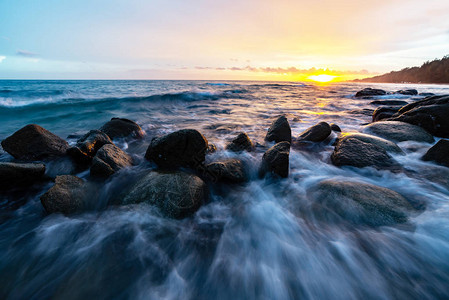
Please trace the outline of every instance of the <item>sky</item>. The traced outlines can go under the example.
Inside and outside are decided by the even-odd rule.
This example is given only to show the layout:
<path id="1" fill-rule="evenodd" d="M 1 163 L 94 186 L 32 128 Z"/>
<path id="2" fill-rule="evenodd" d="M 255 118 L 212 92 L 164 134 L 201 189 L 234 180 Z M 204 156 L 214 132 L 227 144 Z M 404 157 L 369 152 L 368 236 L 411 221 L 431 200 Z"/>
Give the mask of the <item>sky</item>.
<path id="1" fill-rule="evenodd" d="M 312 75 L 329 74 L 341 79 L 361 78 L 417 65 L 449 54 L 449 1 L 445 0 L 313 0 L 135 0 L 0 0 L 0 79 L 191 79 L 224 80 L 303 80 Z"/>

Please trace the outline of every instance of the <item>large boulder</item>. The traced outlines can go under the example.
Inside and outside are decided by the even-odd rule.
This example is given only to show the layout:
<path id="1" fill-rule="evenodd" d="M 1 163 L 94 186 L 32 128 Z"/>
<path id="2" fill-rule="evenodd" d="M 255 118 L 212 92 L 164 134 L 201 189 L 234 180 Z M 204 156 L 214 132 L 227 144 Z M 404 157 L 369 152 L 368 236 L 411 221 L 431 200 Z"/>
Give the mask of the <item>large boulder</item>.
<path id="1" fill-rule="evenodd" d="M 337 222 L 344 220 L 353 224 L 359 224 L 373 226 L 394 225 L 394 224 L 407 222 L 409 213 L 414 211 L 412 205 L 402 196 L 396 192 L 386 188 L 364 183 L 339 180 L 325 180 L 308 190 L 309 197 L 313 199 L 313 211 L 316 218 Z"/>
<path id="2" fill-rule="evenodd" d="M 226 150 L 228 150 L 234 152 L 239 152 L 246 151 L 251 152 L 254 147 L 254 145 L 247 134 L 242 132 L 243 133 L 238 134 L 233 140 L 226 145 Z"/>
<path id="3" fill-rule="evenodd" d="M 415 89 L 407 89 L 405 90 L 399 90 L 395 92 L 396 94 L 409 95 L 411 96 L 418 95 L 418 91 Z"/>
<path id="4" fill-rule="evenodd" d="M 298 140 L 300 142 L 304 141 L 315 142 L 321 142 L 325 140 L 331 133 L 332 132 L 331 128 L 329 124 L 325 122 L 321 122 L 304 131 L 299 135 Z"/>
<path id="5" fill-rule="evenodd" d="M 132 158 L 126 153 L 122 150 L 116 146 L 112 144 L 106 144 L 98 151 L 92 161 L 92 165 L 89 173 L 93 176 L 106 178 L 112 175 L 116 172 L 123 168 L 128 167 L 132 165 Z"/>
<path id="6" fill-rule="evenodd" d="M 139 125 L 133 121 L 128 119 L 120 118 L 112 118 L 109 122 L 105 123 L 99 130 L 105 133 L 112 139 L 121 138 L 130 136 L 136 138 L 142 138 L 145 133 Z"/>
<path id="7" fill-rule="evenodd" d="M 422 128 L 418 126 L 403 122 L 395 121 L 379 121 L 365 126 L 363 132 L 369 133 L 383 138 L 389 140 L 396 142 L 408 141 L 409 140 L 421 142 L 432 143 L 434 142 L 434 137 Z"/>
<path id="8" fill-rule="evenodd" d="M 400 107 L 396 106 L 382 106 L 380 107 L 379 107 L 373 112 L 372 117 L 372 121 L 374 122 L 390 118 L 396 113 L 399 111 Z"/>
<path id="9" fill-rule="evenodd" d="M 388 120 L 399 121 L 405 122 L 419 126 L 423 128 L 431 134 L 435 136 L 449 138 L 449 95 L 445 95 L 443 96 L 432 96 L 409 104 L 402 107 L 395 116 L 394 116 Z"/>
<path id="10" fill-rule="evenodd" d="M 206 184 L 198 177 L 192 174 L 181 172 L 171 172 L 165 173 L 155 172 L 151 172 L 138 181 L 131 189 L 129 193 L 124 197 L 123 204 L 129 204 L 145 202 L 157 206 L 165 216 L 178 219 L 185 217 L 195 212 L 207 199 L 208 191 Z"/>
<path id="11" fill-rule="evenodd" d="M 373 167 L 377 169 L 388 169 L 394 171 L 399 169 L 399 165 L 387 152 L 384 148 L 376 144 L 363 141 L 353 137 L 347 137 L 339 140 L 331 156 L 332 163 L 336 166 L 351 166 L 360 168 L 367 167 Z"/>
<path id="12" fill-rule="evenodd" d="M 204 162 L 206 153 L 208 149 L 208 141 L 201 133 L 193 129 L 183 129 L 152 140 L 146 152 L 145 157 L 148 160 L 153 161 L 161 168 L 166 168 L 189 167 L 196 168 Z"/>
<path id="13" fill-rule="evenodd" d="M 269 142 L 273 142 L 278 143 L 284 141 L 291 143 L 291 129 L 288 121 L 286 117 L 284 116 L 279 116 L 271 125 L 268 130 L 265 140 Z"/>
<path id="14" fill-rule="evenodd" d="M 91 130 L 77 141 L 76 145 L 68 149 L 67 152 L 76 162 L 81 163 L 86 163 L 90 162 L 100 148 L 104 145 L 109 144 L 113 144 L 111 140 L 108 135 L 101 131 L 97 130 Z"/>
<path id="15" fill-rule="evenodd" d="M 206 165 L 207 177 L 211 179 L 215 182 L 242 183 L 248 180 L 247 175 L 245 171 L 244 165 L 241 160 L 235 159 L 229 159 L 225 161 L 215 162 Z"/>
<path id="16" fill-rule="evenodd" d="M 20 163 L 4 162 L 0 162 L 0 189 L 7 189 L 26 186 L 34 183 L 43 179 L 45 172 L 46 168 L 44 164 L 32 163 Z"/>
<path id="17" fill-rule="evenodd" d="M 14 157 L 18 159 L 29 161 L 46 159 L 65 155 L 69 144 L 64 140 L 38 125 L 31 124 L 22 128 L 1 142 L 3 149 Z"/>
<path id="18" fill-rule="evenodd" d="M 58 213 L 69 214 L 84 211 L 88 206 L 88 199 L 94 195 L 89 190 L 87 183 L 80 178 L 70 175 L 62 175 L 56 177 L 54 185 L 44 194 L 40 198 L 42 205 L 48 213 Z"/>
<path id="19" fill-rule="evenodd" d="M 379 105 L 396 106 L 403 106 L 408 104 L 408 102 L 401 100 L 374 100 L 376 101 L 371 101 L 370 104 L 375 105 Z"/>
<path id="20" fill-rule="evenodd" d="M 356 97 L 363 97 L 380 96 L 388 94 L 386 92 L 386 91 L 379 89 L 366 88 L 362 90 L 357 92 L 355 96 Z"/>
<path id="21" fill-rule="evenodd" d="M 449 140 L 446 140 L 442 139 L 439 141 L 433 146 L 428 150 L 422 158 L 422 160 L 427 161 L 433 161 L 438 163 L 447 167 L 449 167 Z"/>
<path id="22" fill-rule="evenodd" d="M 262 177 L 267 173 L 274 174 L 283 178 L 287 178 L 289 173 L 289 163 L 290 143 L 285 141 L 276 144 L 270 148 L 264 153 L 259 171 L 259 176 Z"/>
<path id="23" fill-rule="evenodd" d="M 354 132 L 348 132 L 340 135 L 339 140 L 339 141 L 343 141 L 345 139 L 349 138 L 353 138 L 357 139 L 366 143 L 374 144 L 384 149 L 385 151 L 394 153 L 403 154 L 403 152 L 399 146 L 395 143 L 393 142 L 377 136 L 362 133 Z"/>

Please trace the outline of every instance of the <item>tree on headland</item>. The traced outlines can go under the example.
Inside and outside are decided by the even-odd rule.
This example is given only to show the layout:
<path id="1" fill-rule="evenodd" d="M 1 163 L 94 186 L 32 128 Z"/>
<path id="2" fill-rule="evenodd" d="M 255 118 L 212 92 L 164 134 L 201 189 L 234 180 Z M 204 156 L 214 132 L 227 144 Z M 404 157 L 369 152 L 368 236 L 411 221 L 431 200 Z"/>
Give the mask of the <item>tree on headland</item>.
<path id="1" fill-rule="evenodd" d="M 360 82 L 369 82 L 392 83 L 449 83 L 449 55 L 445 55 L 442 59 L 437 59 L 423 63 L 421 67 L 411 67 L 405 68 L 399 71 L 393 71 L 389 73 L 369 78 L 354 80 Z"/>

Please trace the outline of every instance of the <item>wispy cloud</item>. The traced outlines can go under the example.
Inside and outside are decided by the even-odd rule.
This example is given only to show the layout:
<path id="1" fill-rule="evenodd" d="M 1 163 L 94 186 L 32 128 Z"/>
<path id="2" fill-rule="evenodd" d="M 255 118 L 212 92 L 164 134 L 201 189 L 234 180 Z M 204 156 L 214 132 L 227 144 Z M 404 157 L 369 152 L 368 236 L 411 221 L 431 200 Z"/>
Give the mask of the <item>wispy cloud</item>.
<path id="1" fill-rule="evenodd" d="M 40 56 L 36 53 L 35 53 L 25 50 L 17 50 L 16 53 L 16 55 L 25 57 L 34 58 Z"/>
<path id="2" fill-rule="evenodd" d="M 6 57 L 6 56 L 0 56 L 0 63 L 7 58 Z"/>
<path id="3" fill-rule="evenodd" d="M 230 71 L 240 71 L 255 72 L 277 74 L 284 74 L 297 75 L 295 74 L 309 75 L 319 73 L 332 73 L 343 75 L 366 75 L 375 74 L 377 73 L 372 73 L 367 70 L 340 70 L 309 68 L 311 69 L 302 69 L 295 67 L 289 67 L 285 68 L 279 67 L 256 67 L 248 65 L 244 67 L 213 67 L 197 66 L 193 69 L 200 70 L 207 70 Z"/>

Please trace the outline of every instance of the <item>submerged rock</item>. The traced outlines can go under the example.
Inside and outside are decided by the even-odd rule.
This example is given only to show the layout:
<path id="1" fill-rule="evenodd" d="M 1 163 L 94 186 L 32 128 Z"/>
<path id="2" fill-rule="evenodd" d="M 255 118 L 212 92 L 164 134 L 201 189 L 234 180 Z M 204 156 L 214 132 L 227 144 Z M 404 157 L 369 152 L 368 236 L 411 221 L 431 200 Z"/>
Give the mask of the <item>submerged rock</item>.
<path id="1" fill-rule="evenodd" d="M 116 146 L 112 144 L 106 144 L 98 151 L 92 162 L 92 165 L 90 171 L 91 175 L 99 177 L 108 177 L 112 175 L 116 172 L 123 168 L 128 167 L 132 165 L 132 158 L 126 153 L 122 150 Z"/>
<path id="2" fill-rule="evenodd" d="M 287 178 L 289 173 L 289 163 L 290 143 L 286 142 L 281 142 L 276 144 L 270 148 L 264 153 L 259 171 L 259 176 L 261 177 L 268 173 L 275 174 L 283 178 Z"/>
<path id="3" fill-rule="evenodd" d="M 389 118 L 399 111 L 400 107 L 396 106 L 397 107 L 385 106 L 381 106 L 383 107 L 379 107 L 373 112 L 372 117 L 372 121 L 374 122 Z"/>
<path id="4" fill-rule="evenodd" d="M 251 152 L 254 147 L 254 145 L 247 134 L 242 132 L 235 138 L 226 146 L 226 150 L 232 151 L 235 152 L 239 152 L 246 151 Z"/>
<path id="5" fill-rule="evenodd" d="M 30 124 L 22 128 L 1 142 L 3 149 L 14 157 L 18 159 L 29 161 L 38 160 L 65 155 L 69 144 L 64 140 L 38 125 Z"/>
<path id="6" fill-rule="evenodd" d="M 366 88 L 362 90 L 357 92 L 355 96 L 356 97 L 362 97 L 379 96 L 385 95 L 387 94 L 386 91 L 379 89 Z"/>
<path id="7" fill-rule="evenodd" d="M 400 90 L 395 92 L 396 94 L 409 95 L 411 96 L 418 95 L 418 91 L 415 89 L 408 89 L 406 90 Z"/>
<path id="8" fill-rule="evenodd" d="M 373 143 L 363 141 L 354 137 L 347 137 L 339 140 L 331 156 L 332 163 L 336 166 L 351 166 L 360 168 L 367 167 L 373 167 L 377 169 L 388 169 L 393 171 L 400 169 L 399 165 L 387 152 L 383 147 Z"/>
<path id="9" fill-rule="evenodd" d="M 284 116 L 279 116 L 271 125 L 268 130 L 267 134 L 265 138 L 266 141 L 270 142 L 275 141 L 273 142 L 278 143 L 284 141 L 291 143 L 291 129 L 288 121 L 286 117 Z"/>
<path id="10" fill-rule="evenodd" d="M 381 105 L 398 106 L 403 106 L 408 104 L 408 102 L 400 100 L 377 100 L 370 102 L 370 104 L 377 105 Z"/>
<path id="11" fill-rule="evenodd" d="M 103 132 L 108 135 L 112 139 L 121 138 L 130 136 L 136 138 L 142 138 L 145 134 L 141 127 L 135 122 L 128 119 L 122 118 L 112 118 L 109 122 L 105 123 L 99 130 Z"/>
<path id="12" fill-rule="evenodd" d="M 225 161 L 219 162 L 214 162 L 206 165 L 206 169 L 209 176 L 214 182 L 242 183 L 248 180 L 243 163 L 237 159 L 230 159 Z"/>
<path id="13" fill-rule="evenodd" d="M 433 96 L 414 102 L 402 107 L 395 116 L 394 116 L 388 120 L 399 121 L 405 122 L 419 126 L 425 129 L 426 131 L 435 136 L 449 138 L 449 95 L 445 95 L 443 96 Z"/>
<path id="14" fill-rule="evenodd" d="M 151 172 L 137 182 L 123 200 L 123 204 L 129 204 L 145 202 L 158 207 L 165 216 L 179 219 L 187 216 L 193 213 L 206 201 L 208 192 L 206 184 L 198 177 L 192 174 L 181 172 L 171 172 L 167 173 Z"/>
<path id="15" fill-rule="evenodd" d="M 409 213 L 414 211 L 412 205 L 402 196 L 396 192 L 386 188 L 364 183 L 339 180 L 324 180 L 308 191 L 309 196 L 314 200 L 313 209 L 316 217 L 332 221 L 338 221 L 342 219 L 351 223 L 373 226 L 381 226 L 407 222 Z"/>
<path id="16" fill-rule="evenodd" d="M 48 213 L 58 213 L 69 214 L 84 211 L 87 207 L 88 197 L 92 197 L 92 193 L 89 192 L 86 182 L 76 176 L 68 175 L 62 175 L 56 177 L 54 185 L 44 194 L 40 198 L 42 205 Z"/>
<path id="17" fill-rule="evenodd" d="M 111 140 L 108 135 L 103 132 L 99 130 L 91 130 L 86 134 L 78 140 L 76 145 L 68 149 L 67 152 L 76 162 L 81 163 L 89 163 L 101 147 L 106 144 L 113 144 Z"/>
<path id="18" fill-rule="evenodd" d="M 337 125 L 333 123 L 329 124 L 332 131 L 337 132 L 341 132 L 341 128 Z"/>
<path id="19" fill-rule="evenodd" d="M 206 152 L 208 148 L 208 141 L 201 133 L 193 129 L 183 129 L 152 140 L 146 152 L 145 157 L 148 160 L 153 161 L 161 168 L 166 168 L 189 167 L 195 168 L 203 163 L 205 159 Z"/>
<path id="20" fill-rule="evenodd" d="M 299 135 L 298 140 L 299 141 L 321 142 L 325 140 L 331 133 L 331 128 L 329 124 L 325 122 L 321 122 L 304 131 Z"/>
<path id="21" fill-rule="evenodd" d="M 434 141 L 434 137 L 422 128 L 418 126 L 403 122 L 395 121 L 382 121 L 370 124 L 365 127 L 363 131 L 367 133 L 370 133 L 388 140 L 399 142 L 411 140 L 420 142 L 433 143 Z"/>
<path id="22" fill-rule="evenodd" d="M 403 152 L 399 146 L 395 143 L 377 136 L 361 133 L 355 132 L 351 132 L 349 133 L 344 133 L 340 135 L 339 140 L 341 141 L 347 138 L 354 138 L 367 143 L 374 144 L 384 149 L 385 151 L 394 153 L 403 154 Z"/>
<path id="23" fill-rule="evenodd" d="M 44 164 L 32 163 L 22 163 L 4 162 L 0 162 L 0 189 L 9 189 L 19 187 L 23 187 L 34 183 L 43 179 L 45 172 L 46 168 Z"/>
<path id="24" fill-rule="evenodd" d="M 446 140 L 442 139 L 439 141 L 433 146 L 428 150 L 422 158 L 422 160 L 427 161 L 433 161 L 444 166 L 449 167 L 449 140 Z"/>

